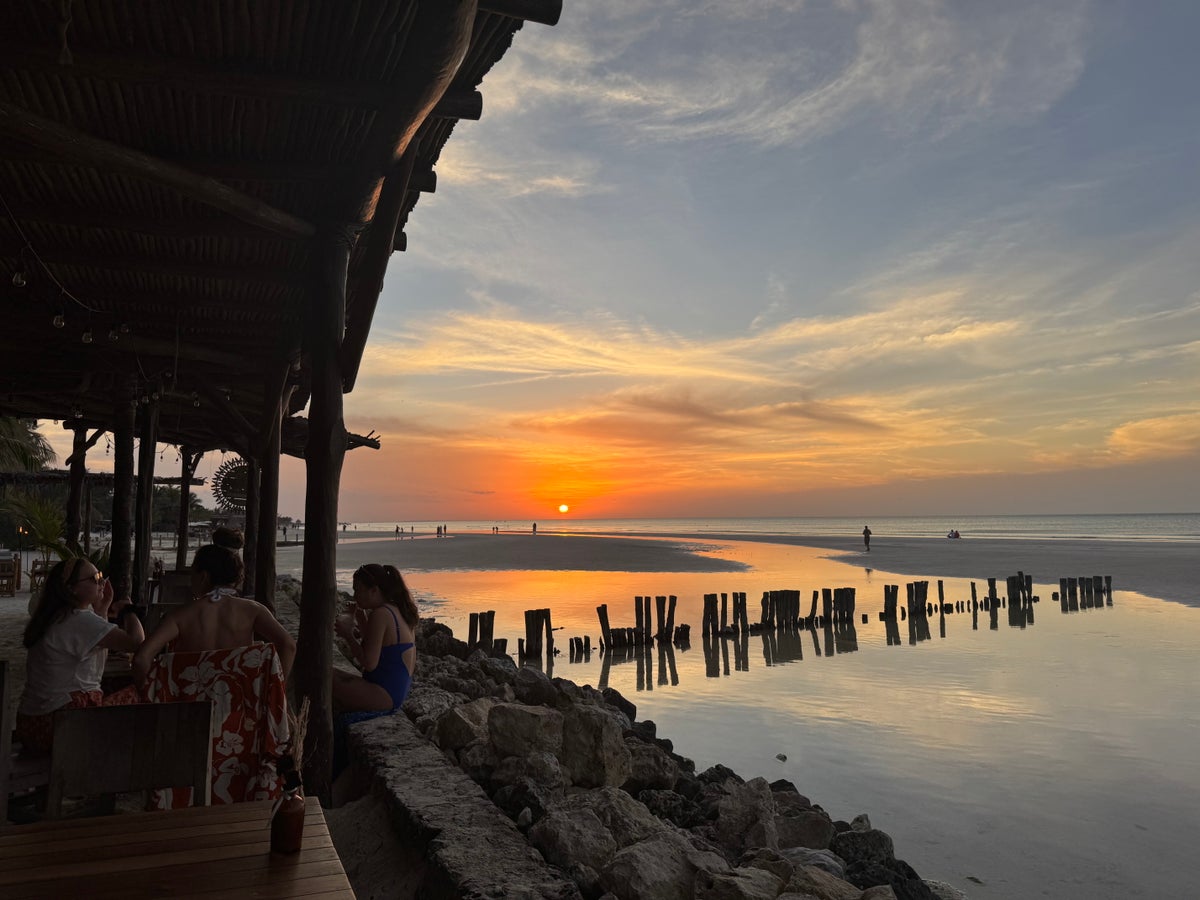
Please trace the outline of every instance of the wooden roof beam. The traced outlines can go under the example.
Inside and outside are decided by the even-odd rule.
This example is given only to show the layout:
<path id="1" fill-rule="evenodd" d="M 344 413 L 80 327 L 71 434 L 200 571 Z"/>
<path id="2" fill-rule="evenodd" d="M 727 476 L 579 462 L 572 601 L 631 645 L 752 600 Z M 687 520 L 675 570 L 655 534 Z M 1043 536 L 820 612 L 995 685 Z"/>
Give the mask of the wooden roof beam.
<path id="1" fill-rule="evenodd" d="M 10 198 L 8 204 L 18 221 L 45 225 L 121 231 L 173 238 L 222 237 L 239 240 L 279 240 L 278 236 L 259 227 L 228 216 L 197 218 L 193 216 L 176 216 L 165 218 L 151 218 L 114 211 L 57 205 L 15 202 Z M 0 229 L 7 225 L 7 219 L 0 219 Z"/>
<path id="2" fill-rule="evenodd" d="M 293 238 L 309 238 L 317 232 L 312 224 L 222 184 L 137 150 L 95 137 L 35 114 L 15 104 L 0 100 L 0 133 L 13 137 L 42 148 L 56 155 L 74 159 L 89 165 L 144 179 L 168 188 L 268 230 Z"/>
<path id="3" fill-rule="evenodd" d="M 480 11 L 539 23 L 552 26 L 557 24 L 561 16 L 562 0 L 479 0 L 478 7 Z"/>
<path id="4" fill-rule="evenodd" d="M 308 283 L 302 272 L 279 267 L 240 265 L 195 264 L 162 261 L 158 258 L 123 256 L 92 252 L 40 249 L 38 255 L 41 261 L 49 266 L 71 266 L 131 272 L 141 275 L 193 278 L 207 280 L 231 280 L 246 284 L 273 284 L 303 289 Z M 20 256 L 0 254 L 0 263 L 19 264 Z"/>

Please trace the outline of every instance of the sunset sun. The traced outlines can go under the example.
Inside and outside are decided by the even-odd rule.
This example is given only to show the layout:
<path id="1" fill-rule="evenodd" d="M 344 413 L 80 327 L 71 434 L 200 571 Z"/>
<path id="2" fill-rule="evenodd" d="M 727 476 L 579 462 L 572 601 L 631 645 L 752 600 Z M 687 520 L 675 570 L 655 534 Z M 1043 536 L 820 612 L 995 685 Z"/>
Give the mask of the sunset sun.
<path id="1" fill-rule="evenodd" d="M 569 510 L 569 506 L 564 503 L 559 505 L 558 510 L 561 513 L 567 513 Z"/>

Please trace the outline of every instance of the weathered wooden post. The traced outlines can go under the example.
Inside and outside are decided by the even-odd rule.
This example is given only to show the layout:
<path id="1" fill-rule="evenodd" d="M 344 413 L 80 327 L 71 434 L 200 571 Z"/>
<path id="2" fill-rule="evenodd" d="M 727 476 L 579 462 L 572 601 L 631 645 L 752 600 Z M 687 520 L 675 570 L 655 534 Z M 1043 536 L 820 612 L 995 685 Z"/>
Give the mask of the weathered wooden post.
<path id="1" fill-rule="evenodd" d="M 676 595 L 668 595 L 668 611 L 665 637 L 669 641 L 674 640 L 675 626 L 674 622 L 677 599 Z"/>
<path id="2" fill-rule="evenodd" d="M 1112 575 L 1104 576 L 1106 603 L 1109 607 L 1113 605 L 1112 584 Z"/>
<path id="3" fill-rule="evenodd" d="M 608 614 L 607 604 L 602 604 L 597 607 L 597 612 L 601 631 L 602 647 L 608 648 L 612 646 Z"/>
<path id="4" fill-rule="evenodd" d="M 476 611 L 469 614 L 469 625 L 467 646 L 469 650 L 473 650 L 477 646 L 478 636 L 479 615 Z"/>
<path id="5" fill-rule="evenodd" d="M 643 633 L 644 622 L 643 621 L 643 611 L 642 596 L 635 596 L 634 606 L 635 618 L 635 633 L 639 635 Z"/>
<path id="6" fill-rule="evenodd" d="M 664 635 L 668 634 L 666 623 L 666 606 L 667 596 L 658 594 L 655 598 L 656 603 L 657 623 L 657 629 L 654 637 L 660 642 L 664 640 Z"/>
<path id="7" fill-rule="evenodd" d="M 720 634 L 726 634 L 728 627 L 728 594 L 721 591 L 720 598 Z"/>

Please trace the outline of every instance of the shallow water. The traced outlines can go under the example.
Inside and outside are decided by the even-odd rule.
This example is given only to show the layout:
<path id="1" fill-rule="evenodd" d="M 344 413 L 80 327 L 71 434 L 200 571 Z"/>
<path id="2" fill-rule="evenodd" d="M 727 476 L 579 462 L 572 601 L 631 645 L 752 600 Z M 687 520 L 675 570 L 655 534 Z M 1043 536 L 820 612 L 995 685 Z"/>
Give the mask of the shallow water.
<path id="1" fill-rule="evenodd" d="M 559 650 L 551 674 L 619 690 L 701 769 L 721 761 L 745 777 L 787 778 L 838 819 L 865 812 L 896 840 L 897 852 L 926 877 L 949 881 L 975 898 L 1117 898 L 1187 896 L 1198 874 L 1192 843 L 1200 831 L 1200 756 L 1195 750 L 1200 708 L 1195 692 L 1200 611 L 1117 591 L 1113 606 L 1065 614 L 1048 599 L 1057 585 L 1035 585 L 1034 623 L 1012 628 L 1003 608 L 993 630 L 988 613 L 950 615 L 930 618 L 931 638 L 911 644 L 906 622 L 900 623 L 898 644 L 890 645 L 879 617 L 884 585 L 903 580 L 826 559 L 806 548 L 746 542 L 723 545 L 715 553 L 752 564 L 752 571 L 730 574 L 571 572 L 407 572 L 423 606 L 465 638 L 469 612 L 496 609 L 496 634 L 515 648 L 525 609 L 551 607 Z M 717 640 L 707 659 L 700 629 L 703 593 L 744 591 L 754 620 L 763 590 L 800 589 L 805 613 L 813 588 L 856 587 L 859 606 L 853 636 L 820 630 L 775 638 L 749 635 L 744 654 L 734 640 Z M 619 662 L 594 652 L 585 661 L 569 662 L 567 637 L 599 634 L 596 606 L 607 602 L 613 627 L 634 625 L 634 595 L 677 594 L 676 621 L 692 625 L 690 650 L 660 650 Z M 943 579 L 947 602 L 970 599 L 969 580 Z M 339 557 L 349 563 L 355 554 L 345 546 Z"/>

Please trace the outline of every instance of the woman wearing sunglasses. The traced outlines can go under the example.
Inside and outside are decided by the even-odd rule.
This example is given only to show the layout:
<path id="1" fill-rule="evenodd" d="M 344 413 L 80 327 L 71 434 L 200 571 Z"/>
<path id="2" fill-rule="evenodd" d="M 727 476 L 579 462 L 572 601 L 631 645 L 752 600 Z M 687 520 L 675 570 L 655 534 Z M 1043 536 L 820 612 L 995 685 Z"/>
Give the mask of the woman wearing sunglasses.
<path id="1" fill-rule="evenodd" d="M 113 608 L 113 587 L 87 558 L 72 558 L 54 565 L 47 575 L 42 596 L 24 632 L 23 643 L 27 649 L 25 686 L 18 709 L 16 735 L 29 747 L 49 751 L 52 739 L 54 712 L 66 708 L 137 703 L 137 692 L 132 686 L 105 697 L 100 686 L 108 650 L 135 651 L 145 638 L 140 619 L 134 614 L 124 614 L 130 603 L 126 599 Z M 109 612 L 115 613 L 120 626 L 108 621 Z"/>

